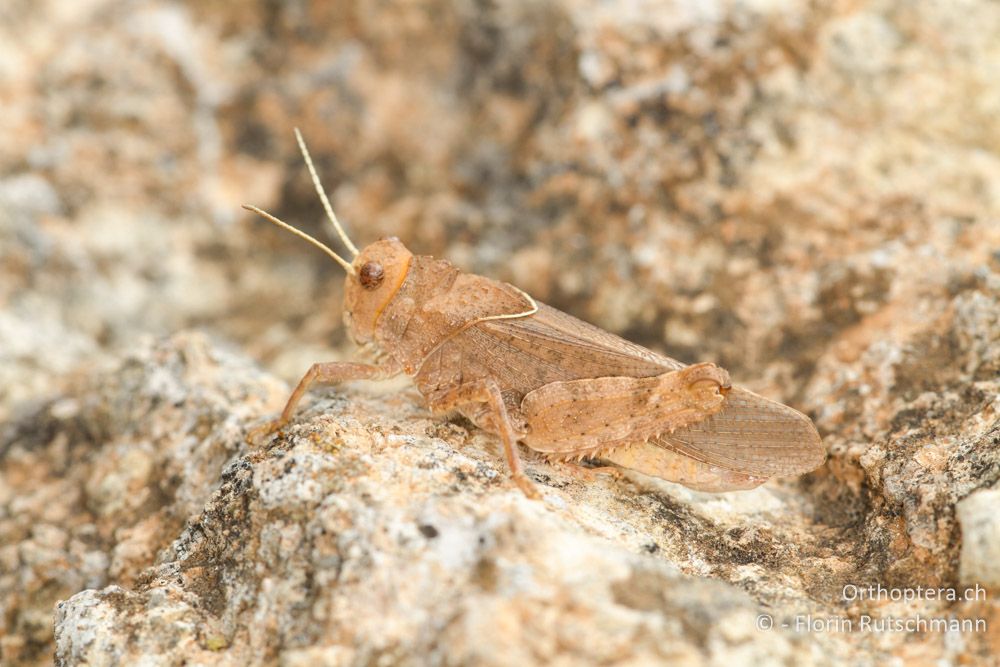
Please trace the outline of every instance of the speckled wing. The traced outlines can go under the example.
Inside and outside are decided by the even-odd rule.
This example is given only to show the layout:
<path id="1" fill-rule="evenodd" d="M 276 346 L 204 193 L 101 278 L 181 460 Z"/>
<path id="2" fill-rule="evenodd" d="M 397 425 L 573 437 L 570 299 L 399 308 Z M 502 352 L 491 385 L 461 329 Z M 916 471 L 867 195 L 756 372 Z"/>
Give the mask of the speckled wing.
<path id="1" fill-rule="evenodd" d="M 730 391 L 721 410 L 699 422 L 653 439 L 649 443 L 687 456 L 703 463 L 751 475 L 772 476 L 796 475 L 812 470 L 824 462 L 826 454 L 819 435 L 810 419 L 798 411 L 737 386 Z"/>
<path id="2" fill-rule="evenodd" d="M 601 377 L 648 377 L 683 368 L 685 364 L 654 352 L 538 301 L 538 312 L 529 317 L 481 322 L 468 331 L 463 344 L 488 358 L 497 359 L 492 369 L 523 395 L 547 383 L 565 380 Z"/>

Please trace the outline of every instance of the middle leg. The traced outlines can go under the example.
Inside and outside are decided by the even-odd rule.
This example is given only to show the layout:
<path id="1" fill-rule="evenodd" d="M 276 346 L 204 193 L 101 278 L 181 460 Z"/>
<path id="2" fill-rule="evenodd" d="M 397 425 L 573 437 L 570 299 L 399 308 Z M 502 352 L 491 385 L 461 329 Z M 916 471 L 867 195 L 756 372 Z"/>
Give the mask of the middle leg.
<path id="1" fill-rule="evenodd" d="M 487 405 L 504 447 L 505 457 L 513 480 L 527 497 L 540 500 L 541 496 L 536 487 L 524 472 L 517 449 L 517 439 L 501 392 L 496 382 L 488 378 L 461 385 L 436 396 L 431 402 L 431 409 L 437 411 L 448 411 L 464 404 L 483 403 Z"/>

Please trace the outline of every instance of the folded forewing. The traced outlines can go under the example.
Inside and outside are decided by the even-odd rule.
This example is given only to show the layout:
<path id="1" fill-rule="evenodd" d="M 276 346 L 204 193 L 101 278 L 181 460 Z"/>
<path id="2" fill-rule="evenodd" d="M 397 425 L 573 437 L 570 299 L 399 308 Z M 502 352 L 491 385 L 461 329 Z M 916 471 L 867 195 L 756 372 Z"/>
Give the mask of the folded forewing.
<path id="1" fill-rule="evenodd" d="M 752 475 L 795 475 L 811 470 L 823 463 L 826 454 L 818 433 L 809 418 L 796 410 L 738 387 L 734 386 L 721 410 L 699 422 L 662 435 L 650 442 L 705 463 Z"/>
<path id="2" fill-rule="evenodd" d="M 471 332 L 479 344 L 487 346 L 501 346 L 508 351 L 516 353 L 505 358 L 508 363 L 534 365 L 541 363 L 559 369 L 552 380 L 618 376 L 645 377 L 658 375 L 667 370 L 675 370 L 685 367 L 682 363 L 654 352 L 543 304 L 538 303 L 539 311 L 530 317 L 482 322 L 477 324 Z"/>

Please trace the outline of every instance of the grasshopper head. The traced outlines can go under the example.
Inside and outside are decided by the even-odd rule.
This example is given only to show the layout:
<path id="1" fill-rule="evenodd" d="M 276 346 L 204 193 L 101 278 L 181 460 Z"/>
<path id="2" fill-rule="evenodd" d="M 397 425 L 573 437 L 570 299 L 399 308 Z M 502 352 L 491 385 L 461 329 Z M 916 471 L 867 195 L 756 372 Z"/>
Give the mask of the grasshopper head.
<path id="1" fill-rule="evenodd" d="M 313 237 L 254 206 L 244 204 L 243 208 L 251 211 L 319 248 L 342 267 L 347 274 L 344 305 L 344 320 L 351 335 L 360 345 L 374 341 L 376 324 L 380 315 L 393 298 L 405 279 L 413 256 L 396 237 L 380 239 L 359 251 L 350 239 L 334 213 L 327 196 L 321 185 L 307 148 L 300 132 L 296 128 L 295 135 L 317 193 L 329 219 L 343 243 L 353 257 L 353 261 L 349 261 Z"/>
<path id="2" fill-rule="evenodd" d="M 344 320 L 354 340 L 360 344 L 371 342 L 374 338 L 376 324 L 381 313 L 393 298 L 405 280 L 413 255 L 397 238 L 391 237 L 374 242 L 361 250 L 352 263 L 353 272 L 348 274 L 345 287 Z"/>

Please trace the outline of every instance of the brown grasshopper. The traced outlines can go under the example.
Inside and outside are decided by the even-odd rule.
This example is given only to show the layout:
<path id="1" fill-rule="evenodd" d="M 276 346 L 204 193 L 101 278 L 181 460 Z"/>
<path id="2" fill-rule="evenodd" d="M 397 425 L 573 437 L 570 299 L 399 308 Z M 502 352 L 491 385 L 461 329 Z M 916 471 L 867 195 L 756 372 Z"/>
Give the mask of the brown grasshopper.
<path id="1" fill-rule="evenodd" d="M 382 238 L 359 251 L 350 240 L 332 210 L 298 129 L 295 136 L 327 215 L 354 259 L 349 262 L 315 239 L 255 207 L 243 206 L 322 249 L 347 272 L 343 314 L 348 331 L 357 344 L 374 347 L 382 360 L 375 364 L 340 362 L 314 364 L 298 383 L 279 418 L 259 430 L 270 434 L 289 422 L 300 399 L 312 384 L 388 378 L 403 373 L 411 376 L 433 412 L 458 411 L 484 430 L 499 435 L 512 478 L 529 498 L 539 494 L 523 471 L 517 448 L 518 441 L 553 460 L 599 459 L 702 491 L 722 491 L 753 488 L 775 475 L 794 475 L 814 469 L 825 460 L 825 450 L 813 423 L 800 412 L 731 384 L 728 372 L 712 363 L 684 364 L 623 339 L 544 304 L 512 285 L 461 271 L 447 261 L 413 254 L 396 238 Z"/>

